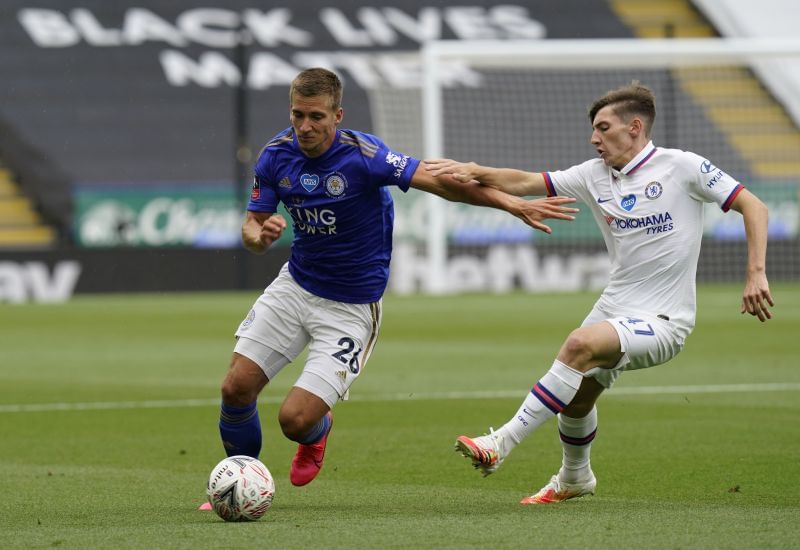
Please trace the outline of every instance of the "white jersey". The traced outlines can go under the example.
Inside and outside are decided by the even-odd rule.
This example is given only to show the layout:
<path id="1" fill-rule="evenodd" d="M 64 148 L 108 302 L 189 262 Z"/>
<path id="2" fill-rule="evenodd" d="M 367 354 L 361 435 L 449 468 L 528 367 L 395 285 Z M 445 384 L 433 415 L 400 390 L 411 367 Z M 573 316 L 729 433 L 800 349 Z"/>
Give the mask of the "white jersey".
<path id="1" fill-rule="evenodd" d="M 610 168 L 600 158 L 591 160 L 562 171 L 544 173 L 549 195 L 573 196 L 589 206 L 602 232 L 612 263 L 610 279 L 597 304 L 613 315 L 633 315 L 637 313 L 666 317 L 688 335 L 694 327 L 696 306 L 695 280 L 703 230 L 703 203 L 715 202 L 726 212 L 744 186 L 708 161 L 694 153 L 673 149 L 657 148 L 650 143 L 620 171 Z"/>

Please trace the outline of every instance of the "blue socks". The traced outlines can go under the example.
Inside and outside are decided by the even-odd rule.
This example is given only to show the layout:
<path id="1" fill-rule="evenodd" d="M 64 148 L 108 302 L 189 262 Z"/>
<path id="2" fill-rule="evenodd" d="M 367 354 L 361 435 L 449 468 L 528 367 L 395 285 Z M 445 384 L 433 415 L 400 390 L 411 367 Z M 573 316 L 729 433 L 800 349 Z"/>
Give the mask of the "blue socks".
<path id="1" fill-rule="evenodd" d="M 244 455 L 257 458 L 260 452 L 262 444 L 262 435 L 256 400 L 244 407 L 234 407 L 222 403 L 220 416 L 219 427 L 222 442 L 227 456 Z"/>
<path id="2" fill-rule="evenodd" d="M 330 413 L 326 413 L 319 422 L 315 425 L 305 434 L 296 440 L 299 444 L 308 445 L 316 443 L 322 439 L 328 431 L 331 424 L 331 417 Z"/>
<path id="3" fill-rule="evenodd" d="M 262 444 L 262 433 L 256 400 L 244 407 L 235 407 L 222 403 L 220 415 L 219 428 L 222 441 L 227 456 L 242 455 L 258 458 Z M 300 444 L 308 445 L 316 443 L 326 435 L 330 428 L 332 420 L 329 412 L 321 418 L 311 429 L 296 440 Z"/>

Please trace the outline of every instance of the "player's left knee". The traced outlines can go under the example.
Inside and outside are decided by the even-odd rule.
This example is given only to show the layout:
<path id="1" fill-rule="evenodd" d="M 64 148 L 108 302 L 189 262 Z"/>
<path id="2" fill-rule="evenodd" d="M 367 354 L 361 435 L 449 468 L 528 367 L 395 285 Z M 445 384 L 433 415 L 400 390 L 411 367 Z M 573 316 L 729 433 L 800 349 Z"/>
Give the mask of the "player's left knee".
<path id="1" fill-rule="evenodd" d="M 230 374 L 223 380 L 221 387 L 221 395 L 223 403 L 234 406 L 245 406 L 254 401 L 258 395 L 258 391 L 244 379 Z"/>

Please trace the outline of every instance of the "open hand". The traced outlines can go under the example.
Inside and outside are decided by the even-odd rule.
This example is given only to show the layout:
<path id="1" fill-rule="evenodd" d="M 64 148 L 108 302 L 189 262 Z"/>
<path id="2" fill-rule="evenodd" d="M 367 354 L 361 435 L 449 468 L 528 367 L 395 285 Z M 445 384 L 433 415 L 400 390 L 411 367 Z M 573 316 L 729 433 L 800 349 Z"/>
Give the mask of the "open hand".
<path id="1" fill-rule="evenodd" d="M 565 206 L 564 205 L 576 202 L 576 199 L 569 197 L 562 197 L 556 196 L 539 199 L 531 200 L 520 199 L 518 206 L 514 214 L 528 225 L 535 229 L 542 231 L 548 234 L 552 234 L 552 229 L 540 221 L 546 219 L 558 219 L 571 221 L 576 218 L 571 214 L 579 213 L 579 209 Z"/>

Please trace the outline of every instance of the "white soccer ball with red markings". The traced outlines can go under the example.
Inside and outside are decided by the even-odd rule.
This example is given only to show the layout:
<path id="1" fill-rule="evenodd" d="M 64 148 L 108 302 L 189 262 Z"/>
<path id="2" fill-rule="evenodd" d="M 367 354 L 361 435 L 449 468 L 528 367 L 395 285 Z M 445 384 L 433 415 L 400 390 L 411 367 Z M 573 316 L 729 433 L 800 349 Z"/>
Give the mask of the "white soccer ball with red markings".
<path id="1" fill-rule="evenodd" d="M 219 463 L 210 473 L 207 488 L 207 497 L 215 512 L 225 521 L 252 521 L 257 520 L 263 516 L 271 506 L 275 491 L 275 485 L 272 475 L 264 464 L 255 458 L 242 455 L 227 457 Z"/>

